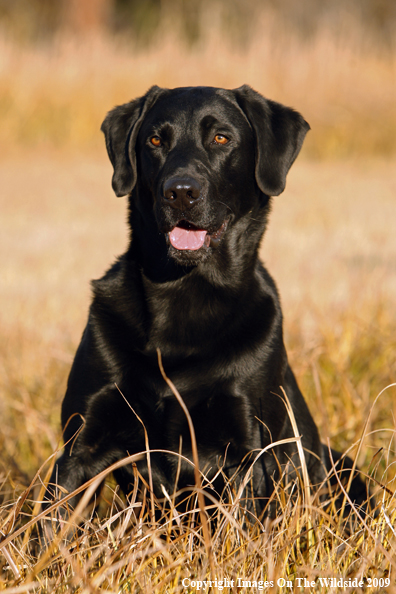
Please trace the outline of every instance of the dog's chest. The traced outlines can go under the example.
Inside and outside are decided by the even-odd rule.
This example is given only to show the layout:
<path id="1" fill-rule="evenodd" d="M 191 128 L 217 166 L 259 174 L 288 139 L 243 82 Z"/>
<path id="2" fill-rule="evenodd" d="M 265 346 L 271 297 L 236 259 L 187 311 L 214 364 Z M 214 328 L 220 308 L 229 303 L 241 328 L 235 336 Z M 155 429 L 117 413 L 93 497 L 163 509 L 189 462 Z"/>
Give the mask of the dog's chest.
<path id="1" fill-rule="evenodd" d="M 225 324 L 228 317 L 232 316 L 233 309 L 228 300 L 224 300 L 219 292 L 197 274 L 193 273 L 188 277 L 174 283 L 156 286 L 150 283 L 146 283 L 146 300 L 147 322 L 147 353 L 153 348 L 158 348 L 162 351 L 175 350 L 177 354 L 187 355 L 191 352 L 201 352 L 206 350 L 206 346 L 215 343 L 224 334 Z"/>

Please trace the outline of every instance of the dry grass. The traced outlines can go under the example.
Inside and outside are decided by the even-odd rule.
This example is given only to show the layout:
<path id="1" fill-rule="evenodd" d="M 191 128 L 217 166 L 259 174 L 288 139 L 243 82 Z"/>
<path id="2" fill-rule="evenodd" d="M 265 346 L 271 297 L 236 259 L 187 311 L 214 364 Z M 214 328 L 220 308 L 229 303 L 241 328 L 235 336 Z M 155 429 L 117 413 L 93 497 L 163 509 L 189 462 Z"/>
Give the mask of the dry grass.
<path id="1" fill-rule="evenodd" d="M 243 48 L 222 25 L 221 14 L 212 9 L 202 12 L 202 38 L 192 49 L 183 45 L 177 22 L 164 22 L 149 49 L 141 49 L 128 39 L 92 38 L 84 41 L 60 36 L 52 43 L 22 47 L 0 33 L 0 144 L 8 152 L 11 145 L 44 145 L 75 148 L 100 146 L 98 128 L 105 112 L 113 106 L 144 93 L 153 83 L 167 87 L 194 85 L 208 85 L 232 88 L 248 83 L 266 96 L 298 108 L 314 128 L 306 143 L 305 155 L 316 157 L 344 157 L 348 155 L 392 155 L 396 150 L 396 53 L 390 49 L 386 54 L 380 53 L 365 31 L 346 12 L 340 28 L 334 30 L 331 22 L 322 22 L 313 38 L 302 41 L 300 32 L 286 26 L 280 15 L 267 10 L 255 16 L 255 26 L 251 25 L 251 37 Z"/>
<path id="2" fill-rule="evenodd" d="M 286 579 L 297 588 L 307 579 L 312 583 L 309 592 L 332 592 L 345 590 L 327 586 L 324 580 L 338 579 L 362 581 L 365 586 L 351 590 L 355 592 L 395 592 L 392 565 L 395 552 L 395 532 L 392 526 L 396 515 L 394 502 L 388 494 L 381 497 L 381 511 L 376 519 L 368 518 L 357 525 L 355 534 L 346 533 L 337 514 L 315 502 L 308 509 L 303 505 L 302 486 L 294 484 L 294 497 L 290 495 L 292 488 L 278 485 L 275 496 L 280 510 L 278 520 L 261 522 L 251 514 L 248 518 L 243 514 L 237 494 L 232 490 L 219 502 L 215 500 L 206 507 L 212 527 L 210 536 L 203 534 L 195 492 L 188 496 L 187 510 L 180 514 L 174 506 L 172 494 L 168 497 L 169 505 L 155 501 L 156 512 L 161 514 L 161 521 L 153 522 L 146 506 L 132 494 L 127 502 L 108 486 L 103 496 L 101 518 L 93 515 L 82 525 L 80 533 L 66 540 L 66 529 L 36 559 L 31 543 L 17 529 L 3 544 L 9 564 L 2 575 L 8 576 L 8 584 L 20 582 L 20 587 L 10 591 L 61 592 L 169 592 L 176 593 L 197 591 L 194 583 L 212 580 L 212 588 L 201 586 L 201 590 L 216 592 L 232 581 L 235 587 L 225 587 L 225 591 L 256 592 L 260 589 L 269 592 L 283 592 Z M 240 582 L 272 583 L 272 587 L 251 587 Z M 73 523 L 64 527 L 73 531 Z M 208 546 L 213 563 L 209 563 Z"/>
<path id="3" fill-rule="evenodd" d="M 346 26 L 348 41 L 326 29 L 304 46 L 267 13 L 249 47 L 242 51 L 217 35 L 215 14 L 201 45 L 190 52 L 164 36 L 152 50 L 140 51 L 118 41 L 94 39 L 82 46 L 63 37 L 50 48 L 20 47 L 2 37 L 0 41 L 0 215 L 0 330 L 2 338 L 0 345 L 0 545 L 9 542 L 0 555 L 0 589 L 16 592 L 184 592 L 182 578 L 204 580 L 214 573 L 217 579 L 274 580 L 273 593 L 291 591 L 276 585 L 277 578 L 291 579 L 297 592 L 300 576 L 316 581 L 310 592 L 364 591 L 361 587 L 345 589 L 321 584 L 318 577 L 391 577 L 390 587 L 365 587 L 365 592 L 395 592 L 396 508 L 394 499 L 396 406 L 396 325 L 394 306 L 396 294 L 396 243 L 394 235 L 396 175 L 391 159 L 396 147 L 395 57 L 380 55 L 362 43 L 362 33 Z M 99 277 L 126 245 L 125 202 L 114 198 L 110 186 L 111 171 L 98 129 L 107 109 L 145 91 L 153 83 L 165 86 L 200 84 L 234 87 L 247 82 L 270 97 L 297 107 L 313 125 L 301 158 L 292 169 L 286 193 L 274 201 L 273 213 L 261 253 L 279 286 L 285 313 L 285 331 L 290 360 L 324 438 L 337 448 L 357 457 L 359 465 L 378 483 L 380 514 L 348 536 L 343 532 L 335 512 L 326 515 L 317 503 L 309 510 L 309 523 L 300 493 L 299 506 L 281 486 L 276 494 L 283 512 L 274 523 L 246 523 L 234 493 L 234 507 L 226 498 L 210 512 L 217 516 L 210 538 L 212 569 L 208 563 L 208 545 L 201 530 L 195 494 L 191 494 L 191 510 L 183 524 L 168 507 L 162 524 L 155 523 L 137 499 L 123 500 L 110 480 L 104 492 L 98 515 L 93 513 L 70 547 L 59 540 L 47 554 L 38 556 L 30 540 L 35 533 L 20 531 L 29 521 L 49 464 L 42 469 L 32 491 L 26 490 L 40 465 L 60 446 L 59 412 L 69 368 L 85 322 L 90 295 L 88 279 Z M 303 157 L 349 157 L 347 161 L 310 161 Z M 238 592 L 258 591 L 245 585 Z"/>

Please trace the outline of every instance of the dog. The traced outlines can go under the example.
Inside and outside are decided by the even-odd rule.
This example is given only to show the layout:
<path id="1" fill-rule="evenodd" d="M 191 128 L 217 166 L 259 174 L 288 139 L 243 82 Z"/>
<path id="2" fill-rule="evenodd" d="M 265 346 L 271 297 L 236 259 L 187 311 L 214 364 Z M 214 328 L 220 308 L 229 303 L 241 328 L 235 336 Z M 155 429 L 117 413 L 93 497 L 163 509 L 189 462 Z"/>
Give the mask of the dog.
<path id="1" fill-rule="evenodd" d="M 108 154 L 114 169 L 112 186 L 117 197 L 129 196 L 130 246 L 101 279 L 93 282 L 93 297 L 87 324 L 73 364 L 62 409 L 65 448 L 56 463 L 45 498 L 50 502 L 57 487 L 69 493 L 125 456 L 146 451 L 146 442 L 151 450 L 149 470 L 145 455 L 136 464 L 119 467 L 113 474 L 126 495 L 132 490 L 137 471 L 158 496 L 195 485 L 191 434 L 185 412 L 161 373 L 157 357 L 160 351 L 163 367 L 181 395 L 194 425 L 200 465 L 213 490 L 220 494 L 228 479 L 240 486 L 243 474 L 257 455 L 245 496 L 265 513 L 278 479 L 301 465 L 290 418 L 282 394 L 287 395 L 300 435 L 311 485 L 321 485 L 331 462 L 289 364 L 283 340 L 281 307 L 275 283 L 259 259 L 258 250 L 267 222 L 272 197 L 284 192 L 287 173 L 300 151 L 309 126 L 297 111 L 265 98 L 247 85 L 233 90 L 205 87 L 166 89 L 153 86 L 144 96 L 110 110 L 102 125 Z M 354 499 L 360 504 L 366 497 L 365 485 L 356 476 L 353 481 Z M 345 466 L 351 471 L 353 462 L 346 458 Z M 79 502 L 77 494 L 70 502 L 73 507 Z M 335 461 L 342 457 L 333 451 Z"/>

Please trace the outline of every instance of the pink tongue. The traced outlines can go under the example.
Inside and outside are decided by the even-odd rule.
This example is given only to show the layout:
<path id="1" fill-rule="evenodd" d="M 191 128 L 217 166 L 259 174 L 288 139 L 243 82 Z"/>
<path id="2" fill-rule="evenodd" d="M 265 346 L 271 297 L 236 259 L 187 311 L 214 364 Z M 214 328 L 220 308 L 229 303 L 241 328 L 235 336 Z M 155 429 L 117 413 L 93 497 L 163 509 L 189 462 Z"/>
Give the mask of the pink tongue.
<path id="1" fill-rule="evenodd" d="M 169 234 L 169 238 L 172 246 L 179 250 L 198 250 L 203 246 L 207 232 L 204 230 L 189 230 L 179 227 L 175 227 Z"/>

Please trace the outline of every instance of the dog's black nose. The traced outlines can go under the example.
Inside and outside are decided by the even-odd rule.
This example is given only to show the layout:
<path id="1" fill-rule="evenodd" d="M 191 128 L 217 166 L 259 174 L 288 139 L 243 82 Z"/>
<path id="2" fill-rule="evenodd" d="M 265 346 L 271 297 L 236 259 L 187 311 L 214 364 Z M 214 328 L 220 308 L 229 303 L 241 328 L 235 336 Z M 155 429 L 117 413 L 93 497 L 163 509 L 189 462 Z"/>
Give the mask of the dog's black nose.
<path id="1" fill-rule="evenodd" d="M 165 181 L 163 188 L 163 195 L 164 201 L 174 208 L 182 211 L 193 207 L 196 202 L 201 198 L 201 187 L 198 181 L 193 178 L 187 177 L 174 177 Z"/>

